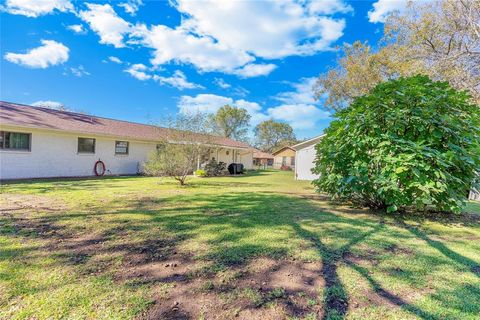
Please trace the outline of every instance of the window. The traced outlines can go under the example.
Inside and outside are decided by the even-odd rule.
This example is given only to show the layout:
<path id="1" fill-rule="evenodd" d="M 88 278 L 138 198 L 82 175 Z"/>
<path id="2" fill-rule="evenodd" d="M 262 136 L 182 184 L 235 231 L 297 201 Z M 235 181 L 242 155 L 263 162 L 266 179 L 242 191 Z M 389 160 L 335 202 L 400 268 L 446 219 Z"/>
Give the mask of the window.
<path id="1" fill-rule="evenodd" d="M 31 134 L 27 133 L 12 132 L 0 131 L 0 149 L 21 150 L 30 151 L 30 146 Z"/>
<path id="2" fill-rule="evenodd" d="M 129 142 L 125 141 L 116 141 L 115 144 L 115 154 L 122 155 L 128 155 L 129 151 Z"/>
<path id="3" fill-rule="evenodd" d="M 95 153 L 95 139 L 91 138 L 78 138 L 78 153 Z"/>
<path id="4" fill-rule="evenodd" d="M 291 165 L 294 166 L 295 164 L 295 157 L 291 157 Z"/>
<path id="5" fill-rule="evenodd" d="M 288 157 L 284 156 L 282 158 L 282 165 L 285 166 L 287 165 L 287 158 Z"/>

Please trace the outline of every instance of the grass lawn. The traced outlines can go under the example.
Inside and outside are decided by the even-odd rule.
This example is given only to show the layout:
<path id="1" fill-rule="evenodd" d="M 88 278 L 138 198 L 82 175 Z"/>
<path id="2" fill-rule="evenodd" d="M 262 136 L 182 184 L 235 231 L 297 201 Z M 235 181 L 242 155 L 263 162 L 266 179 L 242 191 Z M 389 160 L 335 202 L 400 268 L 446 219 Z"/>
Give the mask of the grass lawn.
<path id="1" fill-rule="evenodd" d="M 439 215 L 430 217 L 385 215 L 331 203 L 315 193 L 309 183 L 294 181 L 291 172 L 260 171 L 242 177 L 192 178 L 187 187 L 179 187 L 173 180 L 141 177 L 20 182 L 1 185 L 0 246 L 0 319 L 114 319 L 129 318 L 176 319 L 480 319 L 480 205 L 472 203 L 466 209 L 469 213 L 456 216 Z"/>

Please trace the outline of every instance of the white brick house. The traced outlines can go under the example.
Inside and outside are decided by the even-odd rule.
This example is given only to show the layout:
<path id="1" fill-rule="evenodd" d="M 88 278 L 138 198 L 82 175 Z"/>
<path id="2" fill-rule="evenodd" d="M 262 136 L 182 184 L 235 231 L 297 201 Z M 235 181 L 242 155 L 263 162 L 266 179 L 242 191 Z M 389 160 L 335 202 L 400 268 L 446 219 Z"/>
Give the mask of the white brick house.
<path id="1" fill-rule="evenodd" d="M 106 174 L 117 175 L 137 174 L 141 172 L 143 162 L 147 160 L 150 153 L 156 150 L 157 145 L 168 129 L 142 124 L 104 118 L 76 113 L 29 106 L 5 102 L 0 102 L 0 179 L 14 179 L 33 178 L 90 176 L 94 175 L 94 165 L 99 159 L 105 164 Z M 247 144 L 223 137 L 211 137 L 212 145 L 211 157 L 228 164 L 234 162 L 244 164 L 245 168 L 249 169 L 253 168 L 253 152 Z"/>

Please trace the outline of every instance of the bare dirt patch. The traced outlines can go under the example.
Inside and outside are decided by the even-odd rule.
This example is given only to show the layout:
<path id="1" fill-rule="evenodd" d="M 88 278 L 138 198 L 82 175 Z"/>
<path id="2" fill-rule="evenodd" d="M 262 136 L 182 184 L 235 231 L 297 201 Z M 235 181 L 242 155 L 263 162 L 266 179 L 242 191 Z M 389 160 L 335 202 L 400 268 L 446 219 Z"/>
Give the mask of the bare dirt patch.
<path id="1" fill-rule="evenodd" d="M 200 272 L 205 265 L 197 261 L 190 261 L 184 256 L 177 259 L 171 259 L 161 262 L 157 262 L 137 267 L 132 275 L 137 278 L 142 277 L 144 281 L 151 281 L 163 284 L 168 283 L 172 284 L 167 295 L 159 294 L 153 298 L 155 302 L 144 316 L 148 319 L 195 319 L 199 318 L 212 319 L 285 319 L 292 317 L 302 317 L 308 314 L 321 314 L 322 310 L 321 304 L 318 300 L 318 290 L 324 286 L 324 281 L 320 273 L 321 263 L 306 263 L 288 260 L 275 260 L 268 258 L 258 258 L 242 266 L 232 266 L 223 271 L 212 273 Z"/>
<path id="2" fill-rule="evenodd" d="M 69 209 L 65 203 L 51 197 L 40 195 L 17 194 L 3 193 L 0 196 L 0 212 L 3 214 L 10 214 L 30 212 L 56 212 Z"/>

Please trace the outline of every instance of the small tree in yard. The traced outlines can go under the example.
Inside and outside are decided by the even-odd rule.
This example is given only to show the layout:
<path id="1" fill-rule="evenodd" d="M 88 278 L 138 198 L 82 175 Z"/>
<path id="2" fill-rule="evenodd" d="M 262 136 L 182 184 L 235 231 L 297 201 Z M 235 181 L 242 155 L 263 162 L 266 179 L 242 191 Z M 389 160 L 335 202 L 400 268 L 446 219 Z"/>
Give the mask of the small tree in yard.
<path id="1" fill-rule="evenodd" d="M 454 90 L 445 82 L 434 82 L 425 76 L 416 76 L 389 81 L 378 85 L 368 94 L 355 99 L 350 106 L 336 113 L 336 119 L 326 131 L 326 135 L 317 146 L 317 157 L 314 170 L 321 177 L 313 182 L 319 190 L 331 194 L 334 198 L 351 201 L 356 204 L 385 209 L 389 212 L 407 209 L 459 212 L 464 204 L 468 192 L 472 186 L 478 186 L 477 176 L 480 166 L 480 108 L 472 103 L 468 93 Z"/>
<path id="2" fill-rule="evenodd" d="M 179 115 L 173 120 L 169 121 L 168 128 L 158 128 L 161 143 L 158 144 L 156 152 L 153 152 L 145 164 L 144 169 L 146 174 L 156 176 L 165 176 L 172 177 L 180 183 L 180 185 L 185 185 L 186 178 L 197 169 L 198 162 L 201 157 L 209 152 L 208 146 L 212 143 L 210 135 L 204 135 L 206 119 L 202 114 L 195 115 Z"/>

